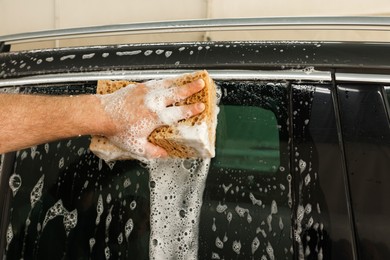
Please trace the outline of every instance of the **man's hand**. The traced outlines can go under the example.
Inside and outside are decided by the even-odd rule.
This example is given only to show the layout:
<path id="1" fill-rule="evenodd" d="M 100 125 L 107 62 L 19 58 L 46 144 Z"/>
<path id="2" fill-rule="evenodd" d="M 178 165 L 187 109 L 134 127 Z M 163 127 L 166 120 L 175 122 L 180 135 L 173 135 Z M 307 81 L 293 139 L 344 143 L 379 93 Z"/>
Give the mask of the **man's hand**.
<path id="1" fill-rule="evenodd" d="M 99 96 L 102 104 L 112 123 L 109 131 L 105 136 L 114 144 L 131 153 L 133 157 L 138 159 L 145 158 L 154 158 L 165 157 L 168 153 L 162 148 L 154 145 L 147 140 L 148 136 L 152 133 L 154 129 L 163 125 L 169 125 L 202 112 L 206 106 L 202 103 L 183 106 L 171 106 L 177 102 L 185 99 L 195 93 L 201 90 L 204 86 L 203 80 L 199 80 L 180 87 L 174 86 L 171 79 L 156 81 L 151 81 L 141 84 L 130 85 L 111 94 Z"/>
<path id="2" fill-rule="evenodd" d="M 162 80 L 160 81 L 152 81 L 141 84 L 130 85 L 112 94 L 102 96 L 98 95 L 62 96 L 48 96 L 13 94 L 0 94 L 0 154 L 56 140 L 82 135 L 101 135 L 106 136 L 114 143 L 120 147 L 134 154 L 136 158 L 152 158 L 163 157 L 167 154 L 165 150 L 148 142 L 147 138 L 152 131 L 159 126 L 172 123 L 199 113 L 204 110 L 204 104 L 198 104 L 187 106 L 170 106 L 178 101 L 182 100 L 204 88 L 204 82 L 200 80 L 181 87 L 173 87 L 173 80 Z"/>

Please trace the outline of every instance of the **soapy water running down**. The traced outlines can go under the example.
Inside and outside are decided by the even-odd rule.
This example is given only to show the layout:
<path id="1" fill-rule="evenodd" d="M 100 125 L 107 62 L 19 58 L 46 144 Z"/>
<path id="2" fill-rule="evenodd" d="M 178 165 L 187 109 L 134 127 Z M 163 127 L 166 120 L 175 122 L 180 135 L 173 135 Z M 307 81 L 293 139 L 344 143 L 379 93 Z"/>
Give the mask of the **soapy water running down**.
<path id="1" fill-rule="evenodd" d="M 211 159 L 195 160 L 178 160 L 167 160 L 163 161 L 159 160 L 152 161 L 149 166 L 150 171 L 151 211 L 151 216 L 150 221 L 151 225 L 150 246 L 150 258 L 158 260 L 169 259 L 197 259 L 198 245 L 198 229 L 202 198 L 209 166 Z"/>

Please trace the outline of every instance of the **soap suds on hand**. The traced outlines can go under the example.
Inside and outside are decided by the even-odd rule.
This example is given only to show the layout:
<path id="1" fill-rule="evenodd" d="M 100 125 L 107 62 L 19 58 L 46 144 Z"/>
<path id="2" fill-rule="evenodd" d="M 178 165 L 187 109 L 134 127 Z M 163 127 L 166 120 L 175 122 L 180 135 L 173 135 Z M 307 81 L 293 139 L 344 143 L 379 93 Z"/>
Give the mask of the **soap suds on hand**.
<path id="1" fill-rule="evenodd" d="M 103 105 L 108 113 L 113 115 L 114 120 L 122 118 L 122 123 L 129 126 L 127 132 L 119 136 L 107 138 L 102 136 L 93 136 L 89 149 L 102 159 L 108 161 L 130 159 L 147 160 L 148 156 L 143 148 L 148 142 L 165 149 L 171 158 L 211 158 L 215 156 L 215 134 L 219 109 L 217 105 L 219 100 L 218 89 L 206 71 L 199 71 L 163 80 L 153 80 L 142 83 L 147 91 L 143 102 L 135 105 L 146 107 L 156 115 L 152 117 L 138 114 L 138 124 L 131 125 L 130 121 L 125 120 L 124 116 L 135 116 L 126 114 L 121 107 L 126 100 L 118 94 L 125 89 L 131 89 L 137 86 L 128 81 L 115 81 L 103 80 L 98 82 L 97 93 L 106 95 L 100 95 Z M 175 95 L 176 89 L 201 78 L 205 83 L 205 88 L 181 102 Z M 202 102 L 206 107 L 201 114 L 188 118 L 189 115 L 184 115 L 183 106 Z M 167 99 L 172 104 L 173 98 L 173 105 L 167 107 Z M 140 133 L 147 134 L 139 138 Z M 129 98 L 126 102 L 133 102 Z M 144 121 L 139 120 L 144 117 Z"/>

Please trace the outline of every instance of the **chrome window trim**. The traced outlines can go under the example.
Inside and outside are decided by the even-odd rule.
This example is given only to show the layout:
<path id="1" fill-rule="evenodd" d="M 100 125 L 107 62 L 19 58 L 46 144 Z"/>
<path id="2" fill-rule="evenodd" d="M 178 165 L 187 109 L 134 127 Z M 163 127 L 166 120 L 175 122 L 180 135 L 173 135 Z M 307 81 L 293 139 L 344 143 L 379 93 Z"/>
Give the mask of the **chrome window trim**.
<path id="1" fill-rule="evenodd" d="M 79 38 L 87 35 L 94 36 L 98 36 L 116 34 L 125 34 L 129 35 L 157 33 L 192 32 L 218 31 L 253 30 L 278 30 L 282 29 L 297 30 L 361 30 L 384 31 L 390 31 L 390 17 L 347 16 L 335 16 L 333 17 L 275 17 L 253 18 L 235 18 L 213 19 L 204 19 L 173 21 L 151 22 L 109 25 L 85 27 L 61 29 L 22 33 L 0 36 L 0 41 L 7 44 L 12 43 L 29 42 L 47 39 Z"/>
<path id="2" fill-rule="evenodd" d="M 193 72 L 193 70 L 140 70 L 138 71 L 114 71 L 92 72 L 57 74 L 53 74 L 16 78 L 0 80 L 0 88 L 13 86 L 30 85 L 47 84 L 69 82 L 77 82 L 94 81 L 102 79 L 120 80 L 141 81 L 165 78 L 168 77 L 179 76 L 180 74 Z M 304 70 L 276 71 L 265 71 L 243 70 L 208 70 L 211 77 L 216 80 L 297 80 L 320 81 L 331 81 L 331 73 L 327 71 Z"/>
<path id="3" fill-rule="evenodd" d="M 335 73 L 335 77 L 336 81 L 350 82 L 354 82 L 375 83 L 390 83 L 390 73 L 389 75 L 385 74 L 371 74 L 351 73 Z"/>
<path id="4" fill-rule="evenodd" d="M 179 76 L 180 74 L 193 72 L 193 70 L 141 70 L 137 71 L 114 71 L 92 72 L 57 74 L 52 74 L 17 78 L 5 79 L 0 79 L 0 88 L 13 87 L 27 85 L 36 85 L 72 82 L 76 82 L 95 81 L 103 79 L 120 80 L 141 81 L 159 79 L 170 77 Z M 216 80 L 297 80 L 320 81 L 328 82 L 332 81 L 331 72 L 325 71 L 307 71 L 303 70 L 277 71 L 233 70 L 208 70 L 211 77 Z M 385 83 L 390 83 L 390 74 L 372 74 L 350 73 L 335 73 L 335 80 L 339 82 Z"/>

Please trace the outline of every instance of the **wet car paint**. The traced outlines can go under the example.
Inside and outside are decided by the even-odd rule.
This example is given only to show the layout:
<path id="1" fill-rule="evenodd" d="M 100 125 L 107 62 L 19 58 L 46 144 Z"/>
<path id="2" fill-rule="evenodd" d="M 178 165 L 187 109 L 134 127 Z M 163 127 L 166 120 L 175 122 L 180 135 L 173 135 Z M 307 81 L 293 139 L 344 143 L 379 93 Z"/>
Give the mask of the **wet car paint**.
<path id="1" fill-rule="evenodd" d="M 292 184 L 291 224 L 284 223 L 285 227 L 291 226 L 293 249 L 284 247 L 278 249 L 289 258 L 298 259 L 368 259 L 385 259 L 389 257 L 389 245 L 386 239 L 385 219 L 389 216 L 385 203 L 386 193 L 386 173 L 388 157 L 387 149 L 388 121 L 387 108 L 382 94 L 383 85 L 368 84 L 344 85 L 335 81 L 327 84 L 320 82 L 291 82 L 280 79 L 286 86 L 288 92 L 285 106 L 288 112 L 284 136 L 287 148 L 283 153 L 289 160 Z M 223 43 L 186 43 L 170 44 L 106 46 L 36 51 L 4 54 L 0 56 L 0 77 L 6 79 L 52 73 L 122 70 L 167 69 L 243 69 L 280 70 L 302 69 L 312 66 L 316 69 L 340 72 L 389 73 L 389 46 L 386 44 L 274 42 L 244 43 L 225 42 Z M 265 241 L 262 248 L 264 256 L 271 257 L 267 252 L 268 245 Z M 207 238 L 201 234 L 201 244 L 208 245 Z M 254 90 L 246 84 L 242 87 L 251 94 Z M 213 251 L 207 251 L 204 246 L 204 255 L 211 256 Z M 1 200 L 4 208 L 6 201 L 5 196 Z M 202 220 L 210 224 L 212 218 Z M 58 93 L 64 93 L 64 89 L 58 88 Z M 251 244 L 242 242 L 240 249 L 244 246 Z M 74 88 L 71 83 L 65 90 Z M 273 253 L 278 247 L 273 243 Z M 287 178 L 282 184 L 288 186 Z M 218 176 L 214 183 L 221 182 Z M 229 94 L 225 99 L 235 97 Z M 240 256 L 245 258 L 250 252 Z M 27 91 L 32 91 L 30 86 Z"/>

